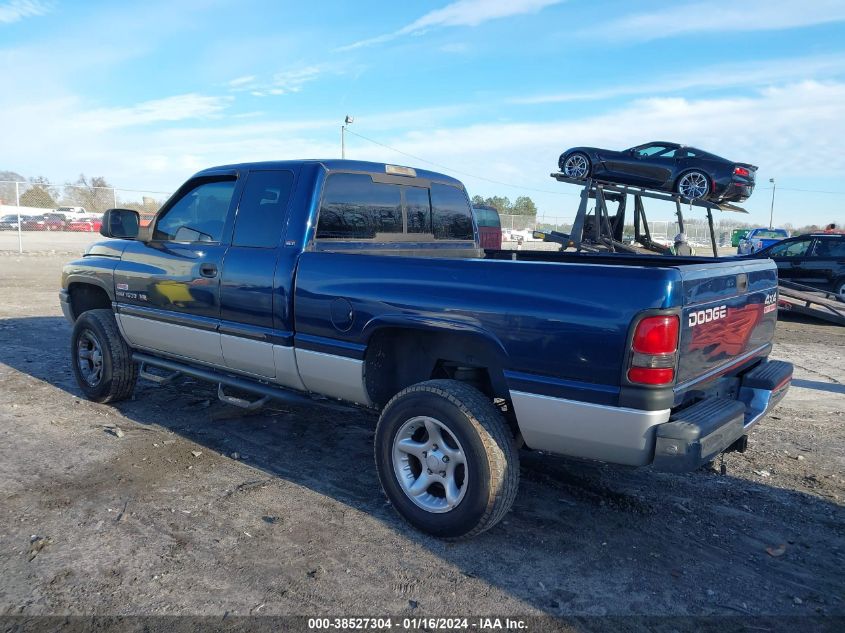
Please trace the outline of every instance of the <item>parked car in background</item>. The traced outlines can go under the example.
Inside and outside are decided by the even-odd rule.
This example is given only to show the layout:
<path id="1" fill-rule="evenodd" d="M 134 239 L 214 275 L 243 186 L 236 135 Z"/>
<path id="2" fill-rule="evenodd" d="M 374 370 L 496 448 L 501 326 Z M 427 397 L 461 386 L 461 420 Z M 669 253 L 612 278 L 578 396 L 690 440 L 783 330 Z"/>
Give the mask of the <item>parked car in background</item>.
<path id="1" fill-rule="evenodd" d="M 42 215 L 30 217 L 24 220 L 22 217 L 21 226 L 22 230 L 35 231 L 61 231 L 65 229 L 67 222 L 63 215 L 55 213 L 46 213 Z"/>
<path id="2" fill-rule="evenodd" d="M 85 216 L 90 215 L 84 207 L 80 206 L 64 206 L 58 207 L 55 211 L 55 213 L 60 214 L 64 216 L 69 219 L 73 218 L 77 218 L 81 216 Z"/>
<path id="3" fill-rule="evenodd" d="M 0 218 L 0 231 L 13 230 L 18 230 L 18 215 L 6 215 L 1 217 Z M 23 216 L 21 219 L 24 220 Z"/>
<path id="4" fill-rule="evenodd" d="M 75 219 L 69 220 L 65 226 L 64 230 L 72 232 L 95 232 L 99 231 L 102 225 L 101 217 L 89 217 L 87 218 Z"/>
<path id="5" fill-rule="evenodd" d="M 479 234 L 480 244 L 483 249 L 501 250 L 502 242 L 503 237 L 500 218 L 498 212 L 494 207 L 486 205 L 473 205 L 473 209 Z"/>
<path id="6" fill-rule="evenodd" d="M 559 169 L 568 177 L 578 179 L 596 178 L 622 184 L 646 187 L 679 194 L 687 200 L 706 199 L 718 202 L 742 202 L 752 194 L 755 182 L 756 166 L 746 163 L 736 163 L 699 149 L 668 142 L 653 142 L 620 151 L 588 147 L 576 147 L 565 151 L 559 158 Z"/>
<path id="7" fill-rule="evenodd" d="M 845 301 L 845 234 L 840 234 L 827 232 L 799 236 L 782 240 L 753 254 L 754 258 L 772 258 L 777 265 L 779 278 L 785 280 L 810 286 L 836 293 L 840 301 Z"/>
<path id="8" fill-rule="evenodd" d="M 746 237 L 751 229 L 734 229 L 731 234 L 731 246 L 738 249 L 740 241 Z"/>
<path id="9" fill-rule="evenodd" d="M 764 228 L 756 228 L 749 231 L 747 235 L 739 241 L 738 250 L 738 254 L 743 255 L 753 254 L 789 237 L 789 232 L 784 229 Z"/>

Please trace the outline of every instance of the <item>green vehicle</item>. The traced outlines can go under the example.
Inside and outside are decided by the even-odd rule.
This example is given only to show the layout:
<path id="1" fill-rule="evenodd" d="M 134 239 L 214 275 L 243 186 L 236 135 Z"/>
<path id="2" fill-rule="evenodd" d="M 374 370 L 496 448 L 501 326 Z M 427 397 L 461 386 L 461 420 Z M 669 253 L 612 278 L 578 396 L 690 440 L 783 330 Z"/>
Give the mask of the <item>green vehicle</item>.
<path id="1" fill-rule="evenodd" d="M 733 229 L 731 236 L 731 247 L 738 247 L 740 240 L 746 237 L 750 229 Z"/>

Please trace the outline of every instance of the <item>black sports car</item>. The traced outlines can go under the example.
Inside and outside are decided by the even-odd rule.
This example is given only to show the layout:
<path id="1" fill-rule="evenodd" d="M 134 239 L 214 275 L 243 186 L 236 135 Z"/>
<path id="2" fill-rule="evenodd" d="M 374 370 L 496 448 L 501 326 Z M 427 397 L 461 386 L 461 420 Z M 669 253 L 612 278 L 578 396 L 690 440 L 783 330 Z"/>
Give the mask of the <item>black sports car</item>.
<path id="1" fill-rule="evenodd" d="M 679 194 L 687 200 L 706 199 L 718 202 L 742 202 L 752 194 L 754 186 L 757 167 L 746 163 L 736 163 L 698 149 L 668 142 L 652 142 L 621 151 L 616 151 L 590 147 L 578 147 L 567 150 L 559 158 L 559 168 L 567 177 L 579 179 L 594 178 L 622 184 L 646 187 Z"/>

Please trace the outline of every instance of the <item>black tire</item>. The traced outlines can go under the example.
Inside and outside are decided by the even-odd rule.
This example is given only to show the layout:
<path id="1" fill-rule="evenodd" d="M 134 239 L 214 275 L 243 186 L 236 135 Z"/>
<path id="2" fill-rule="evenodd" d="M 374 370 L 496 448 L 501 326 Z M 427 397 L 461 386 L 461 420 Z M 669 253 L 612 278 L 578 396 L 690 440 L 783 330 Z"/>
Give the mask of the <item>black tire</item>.
<path id="1" fill-rule="evenodd" d="M 586 180 L 590 176 L 592 169 L 590 158 L 582 152 L 574 152 L 565 158 L 563 165 L 561 167 L 561 171 L 568 177 Z M 570 174 L 569 167 L 571 162 L 576 162 L 580 165 L 582 160 L 585 165 L 587 170 L 582 174 L 580 173 L 580 169 L 578 174 Z"/>
<path id="2" fill-rule="evenodd" d="M 71 364 L 78 385 L 88 399 L 100 403 L 114 402 L 126 399 L 132 395 L 138 376 L 138 369 L 131 357 L 131 351 L 120 333 L 113 312 L 108 309 L 95 309 L 81 313 L 74 325 L 71 340 Z M 95 344 L 100 351 L 99 373 L 94 358 L 83 359 L 80 355 L 81 351 L 93 352 Z"/>
<path id="3" fill-rule="evenodd" d="M 839 300 L 845 302 L 845 277 L 842 277 L 834 282 L 834 290 Z"/>
<path id="4" fill-rule="evenodd" d="M 407 387 L 392 398 L 382 412 L 375 433 L 375 459 L 379 478 L 386 496 L 400 515 L 419 530 L 440 538 L 453 539 L 472 537 L 492 527 L 500 521 L 510 509 L 516 497 L 519 481 L 519 458 L 512 434 L 501 413 L 486 396 L 470 385 L 452 380 L 432 380 Z M 394 469 L 394 442 L 399 432 L 407 422 L 420 416 L 434 418 L 456 439 L 466 458 L 463 496 L 454 508 L 440 512 L 428 511 L 418 506 L 404 490 Z"/>
<path id="5" fill-rule="evenodd" d="M 705 173 L 699 170 L 690 170 L 682 174 L 678 178 L 675 184 L 675 191 L 685 199 L 692 200 L 700 199 L 705 200 L 709 198 L 713 192 L 711 185 L 711 178 Z M 702 183 L 703 188 L 699 190 L 701 192 L 694 195 L 688 195 L 682 191 L 682 187 L 686 189 L 685 182 L 687 179 Z"/>

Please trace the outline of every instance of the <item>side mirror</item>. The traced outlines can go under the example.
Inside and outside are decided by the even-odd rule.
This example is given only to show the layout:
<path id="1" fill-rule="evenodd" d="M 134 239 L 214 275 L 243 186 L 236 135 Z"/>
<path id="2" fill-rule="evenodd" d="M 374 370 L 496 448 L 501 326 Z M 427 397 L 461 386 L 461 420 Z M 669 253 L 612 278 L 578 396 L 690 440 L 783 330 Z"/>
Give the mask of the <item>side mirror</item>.
<path id="1" fill-rule="evenodd" d="M 140 225 L 139 213 L 134 210 L 113 208 L 106 211 L 103 216 L 100 231 L 101 235 L 111 238 L 128 239 L 136 239 L 138 236 Z"/>

